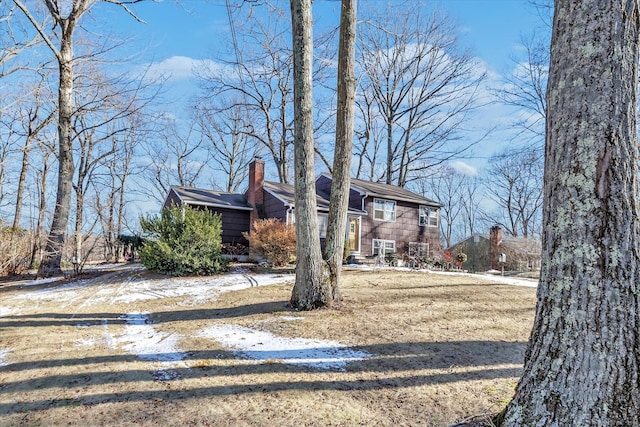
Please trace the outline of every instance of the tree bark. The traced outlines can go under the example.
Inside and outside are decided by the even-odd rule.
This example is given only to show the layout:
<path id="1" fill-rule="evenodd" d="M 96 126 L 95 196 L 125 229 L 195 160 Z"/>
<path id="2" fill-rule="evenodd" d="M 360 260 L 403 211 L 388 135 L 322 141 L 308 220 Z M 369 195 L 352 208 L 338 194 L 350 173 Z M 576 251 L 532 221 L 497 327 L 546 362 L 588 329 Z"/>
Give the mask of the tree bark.
<path id="1" fill-rule="evenodd" d="M 640 321 L 639 218 L 638 199 L 638 147 L 636 121 L 639 29 L 637 0 L 586 1 L 556 0 L 547 101 L 545 191 L 542 268 L 534 326 L 525 357 L 525 368 L 514 398 L 506 409 L 503 426 L 640 426 Z"/>
<path id="2" fill-rule="evenodd" d="M 325 265 L 321 255 L 317 213 L 314 168 L 314 150 L 312 100 L 312 59 L 313 53 L 311 7 L 312 0 L 291 0 L 294 71 L 294 146 L 296 239 L 298 243 L 296 249 L 296 279 L 291 298 L 291 304 L 298 309 L 308 310 L 332 304 L 332 294 L 328 282 Z"/>
<path id="3" fill-rule="evenodd" d="M 337 100 L 336 133 L 330 201 L 324 258 L 328 266 L 332 300 L 337 301 L 341 299 L 339 287 L 340 273 L 343 259 L 350 188 L 350 180 L 354 125 L 355 81 L 355 57 L 357 0 L 342 0 L 339 48 L 337 88 Z"/>
<path id="4" fill-rule="evenodd" d="M 73 88 L 73 56 L 72 37 L 75 24 L 75 20 L 60 20 L 62 38 L 58 57 L 59 65 L 58 123 L 59 146 L 58 159 L 58 174 L 57 195 L 52 224 L 46 244 L 44 258 L 39 266 L 38 276 L 47 277 L 62 273 L 61 267 L 62 253 L 66 239 L 70 208 L 74 167 L 72 148 L 72 126 L 73 106 L 72 102 Z"/>

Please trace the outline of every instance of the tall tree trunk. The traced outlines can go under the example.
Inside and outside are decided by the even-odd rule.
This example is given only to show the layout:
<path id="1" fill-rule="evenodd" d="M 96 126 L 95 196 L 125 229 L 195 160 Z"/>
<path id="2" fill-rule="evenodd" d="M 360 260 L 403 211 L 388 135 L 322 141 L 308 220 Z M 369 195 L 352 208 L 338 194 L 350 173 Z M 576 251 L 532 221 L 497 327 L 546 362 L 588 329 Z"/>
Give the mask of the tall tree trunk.
<path id="1" fill-rule="evenodd" d="M 73 87 L 73 59 L 72 38 L 73 30 L 72 26 L 76 22 L 61 21 L 62 31 L 61 47 L 59 54 L 59 69 L 58 124 L 59 143 L 57 195 L 52 224 L 47 241 L 44 258 L 40 265 L 38 276 L 47 277 L 61 273 L 61 267 L 62 253 L 66 239 L 70 208 L 74 167 L 72 148 L 72 123 L 73 107 L 72 103 Z"/>
<path id="2" fill-rule="evenodd" d="M 507 408 L 503 424 L 509 426 L 640 426 L 640 286 L 638 176 L 638 148 L 636 120 L 638 70 L 639 13 L 637 0 L 586 1 L 556 0 L 547 99 L 548 114 L 546 136 L 545 191 L 542 269 L 534 327 L 525 358 L 525 368 L 514 398 Z"/>
<path id="3" fill-rule="evenodd" d="M 354 126 L 355 84 L 355 59 L 357 0 L 342 0 L 338 68 L 337 96 L 336 138 L 334 154 L 330 204 L 324 257 L 329 269 L 329 278 L 333 301 L 341 300 L 339 288 L 340 275 L 343 258 L 350 188 L 350 181 Z"/>
<path id="4" fill-rule="evenodd" d="M 32 136 L 28 134 L 23 149 L 22 162 L 17 191 L 14 219 L 12 227 L 15 231 L 19 228 L 22 215 L 22 207 L 27 173 L 29 166 L 29 160 Z"/>
<path id="5" fill-rule="evenodd" d="M 297 245 L 296 252 L 296 279 L 291 298 L 291 304 L 298 309 L 308 310 L 328 305 L 332 303 L 332 293 L 328 283 L 325 265 L 321 255 L 317 213 L 314 168 L 314 150 L 312 100 L 312 59 L 313 53 L 311 7 L 312 0 L 291 0 L 294 71 L 294 128 L 295 208 Z"/>

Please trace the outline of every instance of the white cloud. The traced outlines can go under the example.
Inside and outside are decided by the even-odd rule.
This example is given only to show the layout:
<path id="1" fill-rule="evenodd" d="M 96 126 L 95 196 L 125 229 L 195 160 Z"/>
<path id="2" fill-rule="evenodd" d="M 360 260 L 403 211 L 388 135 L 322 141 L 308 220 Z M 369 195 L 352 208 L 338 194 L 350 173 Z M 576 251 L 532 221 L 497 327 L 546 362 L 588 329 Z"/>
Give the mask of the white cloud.
<path id="1" fill-rule="evenodd" d="M 220 71 L 224 66 L 212 60 L 206 59 L 198 59 L 182 56 L 173 56 L 156 63 L 150 64 L 148 70 L 148 74 L 153 77 L 162 77 L 174 81 L 194 78 L 194 70 L 206 69 L 210 72 Z"/>
<path id="2" fill-rule="evenodd" d="M 451 163 L 451 167 L 457 172 L 466 175 L 471 176 L 475 176 L 479 173 L 478 172 L 477 168 L 466 163 L 462 161 L 456 161 Z"/>

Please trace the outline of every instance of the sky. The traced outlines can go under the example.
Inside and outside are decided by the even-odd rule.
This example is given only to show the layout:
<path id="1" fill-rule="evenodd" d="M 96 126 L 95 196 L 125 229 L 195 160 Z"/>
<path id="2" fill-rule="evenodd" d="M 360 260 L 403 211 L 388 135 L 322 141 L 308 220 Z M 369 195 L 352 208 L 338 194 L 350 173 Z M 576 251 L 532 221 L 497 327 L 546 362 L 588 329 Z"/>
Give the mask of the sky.
<path id="1" fill-rule="evenodd" d="M 176 102 L 177 106 L 187 102 L 196 89 L 191 71 L 202 61 L 215 61 L 219 59 L 230 33 L 230 26 L 225 0 L 164 0 L 160 2 L 143 2 L 133 6 L 134 13 L 146 23 L 140 23 L 113 7 L 106 11 L 114 32 L 128 35 L 136 41 L 135 46 L 140 50 L 138 60 L 142 66 L 151 63 L 153 72 L 170 77 L 166 87 L 168 103 Z M 514 64 L 512 59 L 522 53 L 521 38 L 534 32 L 551 31 L 545 25 L 538 12 L 528 0 L 433 0 L 429 3 L 446 12 L 459 26 L 461 45 L 484 63 L 491 79 L 498 81 Z M 495 131 L 483 143 L 485 147 L 474 152 L 470 159 L 458 163 L 463 171 L 474 174 L 487 158 L 509 143 L 510 137 L 503 132 Z M 314 19 L 321 25 L 338 24 L 340 2 L 333 0 L 315 0 L 313 8 Z M 497 122 L 506 120 L 512 112 L 499 106 L 492 106 L 481 113 L 478 122 L 491 127 Z M 363 8 L 370 3 L 384 0 L 361 0 L 358 7 Z M 482 134 L 482 129 L 477 129 L 477 135 Z M 470 140 L 476 135 L 469 135 Z"/>

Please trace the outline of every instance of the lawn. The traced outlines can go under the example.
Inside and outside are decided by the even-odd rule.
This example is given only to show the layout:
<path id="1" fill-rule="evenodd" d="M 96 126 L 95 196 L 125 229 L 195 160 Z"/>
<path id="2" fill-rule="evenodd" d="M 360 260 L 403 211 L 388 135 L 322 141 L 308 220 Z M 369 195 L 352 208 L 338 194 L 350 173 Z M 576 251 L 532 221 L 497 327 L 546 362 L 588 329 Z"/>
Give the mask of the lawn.
<path id="1" fill-rule="evenodd" d="M 245 270 L 215 277 L 178 279 L 152 274 L 139 267 L 115 267 L 98 275 L 76 280 L 0 283 L 0 426 L 114 426 L 145 425 L 179 426 L 391 426 L 445 426 L 501 410 L 513 393 L 533 319 L 536 296 L 534 287 L 513 286 L 471 275 L 452 275 L 423 272 L 346 270 L 342 286 L 344 301 L 340 308 L 297 313 L 287 305 L 294 277 L 286 272 L 259 273 Z"/>

